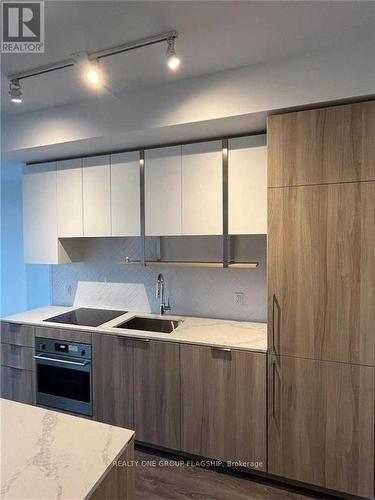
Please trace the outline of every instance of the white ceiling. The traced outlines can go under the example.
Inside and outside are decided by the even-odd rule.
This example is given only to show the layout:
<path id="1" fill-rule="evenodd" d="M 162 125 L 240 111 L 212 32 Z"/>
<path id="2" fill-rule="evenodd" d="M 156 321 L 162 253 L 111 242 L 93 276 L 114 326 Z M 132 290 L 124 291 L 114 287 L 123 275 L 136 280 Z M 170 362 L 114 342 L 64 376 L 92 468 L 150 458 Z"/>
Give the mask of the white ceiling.
<path id="1" fill-rule="evenodd" d="M 176 74 L 170 74 L 165 63 L 165 45 L 157 45 L 143 48 L 106 59 L 101 62 L 106 78 L 106 92 L 114 94 L 121 91 L 164 83 L 241 66 L 248 66 L 301 54 L 332 49 L 338 47 L 374 40 L 375 2 L 357 1 L 213 1 L 60 1 L 46 1 L 45 28 L 46 54 L 3 54 L 1 63 L 2 77 L 2 109 L 4 114 L 28 111 L 79 101 L 88 98 L 87 90 L 76 69 L 67 69 L 23 81 L 24 103 L 18 106 L 13 105 L 8 101 L 6 75 L 66 59 L 74 52 L 83 51 L 91 52 L 175 29 L 179 32 L 177 49 L 182 61 L 181 70 Z"/>

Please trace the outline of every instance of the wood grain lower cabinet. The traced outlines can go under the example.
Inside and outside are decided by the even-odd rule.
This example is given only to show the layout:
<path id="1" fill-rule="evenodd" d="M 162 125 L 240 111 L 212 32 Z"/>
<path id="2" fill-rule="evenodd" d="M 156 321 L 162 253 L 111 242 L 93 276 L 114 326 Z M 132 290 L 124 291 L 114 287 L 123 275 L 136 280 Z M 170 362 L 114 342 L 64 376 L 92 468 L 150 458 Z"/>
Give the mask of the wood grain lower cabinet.
<path id="1" fill-rule="evenodd" d="M 35 365 L 33 357 L 34 353 L 34 349 L 33 348 L 10 344 L 2 343 L 1 346 L 1 365 L 15 368 L 28 370 L 35 371 Z"/>
<path id="2" fill-rule="evenodd" d="M 189 453 L 225 461 L 240 461 L 259 470 L 266 470 L 266 354 L 237 351 L 228 352 L 200 346 L 181 345 L 182 438 L 182 450 Z"/>
<path id="3" fill-rule="evenodd" d="M 92 334 L 93 366 L 93 403 L 94 407 L 93 414 L 95 420 L 106 423 L 131 429 L 134 429 L 133 412 L 133 350 L 132 341 L 124 338 L 103 334 Z"/>
<path id="4" fill-rule="evenodd" d="M 34 347 L 34 326 L 5 322 L 1 322 L 0 327 L 1 338 L 1 342 L 16 345 L 23 346 Z"/>
<path id="5" fill-rule="evenodd" d="M 326 488 L 360 496 L 372 498 L 374 491 L 374 367 L 287 357 L 270 356 L 269 377 L 269 406 L 268 472 L 283 477 Z"/>
<path id="6" fill-rule="evenodd" d="M 179 345 L 171 342 L 147 341 L 134 339 L 134 404 L 135 426 L 135 440 L 177 450 L 180 450 L 180 364 Z"/>
<path id="7" fill-rule="evenodd" d="M 1 366 L 1 397 L 7 399 L 27 404 L 35 404 L 35 375 L 33 371 L 5 366 Z"/>
<path id="8" fill-rule="evenodd" d="M 91 344 L 92 340 L 92 336 L 91 332 L 78 331 L 69 329 L 63 329 L 47 327 L 35 327 L 35 336 L 38 337 L 64 341 L 71 342 L 84 343 Z"/>

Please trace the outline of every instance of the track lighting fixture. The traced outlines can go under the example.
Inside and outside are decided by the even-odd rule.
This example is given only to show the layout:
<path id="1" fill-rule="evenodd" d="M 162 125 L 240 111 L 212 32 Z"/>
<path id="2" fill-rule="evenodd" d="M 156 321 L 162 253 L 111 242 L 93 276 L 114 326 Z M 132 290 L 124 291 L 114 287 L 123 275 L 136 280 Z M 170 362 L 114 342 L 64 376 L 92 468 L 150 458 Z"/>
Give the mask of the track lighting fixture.
<path id="1" fill-rule="evenodd" d="M 180 63 L 180 59 L 177 57 L 175 49 L 175 37 L 169 37 L 167 41 L 168 46 L 167 47 L 167 62 L 168 66 L 172 71 L 176 71 L 179 67 Z"/>
<path id="2" fill-rule="evenodd" d="M 99 63 L 97 59 L 90 59 L 86 52 L 79 52 L 71 55 L 74 61 L 75 66 L 77 66 L 82 75 L 82 77 L 85 83 L 98 90 L 103 85 L 103 81 L 102 74 L 99 67 Z"/>
<path id="3" fill-rule="evenodd" d="M 22 94 L 21 85 L 18 79 L 12 79 L 10 82 L 9 93 L 11 97 L 11 102 L 19 104 L 20 103 L 22 103 Z"/>
<path id="4" fill-rule="evenodd" d="M 99 72 L 96 64 L 90 64 L 86 72 L 86 77 L 88 81 L 92 86 L 97 87 L 100 85 L 101 80 Z"/>
<path id="5" fill-rule="evenodd" d="M 97 89 L 101 88 L 104 84 L 103 74 L 99 66 L 99 61 L 104 58 L 155 44 L 167 42 L 167 62 L 168 66 L 172 71 L 176 71 L 180 64 L 180 60 L 176 54 L 175 47 L 175 41 L 178 35 L 177 31 L 170 31 L 161 34 L 105 49 L 92 53 L 81 52 L 76 54 L 72 54 L 69 59 L 19 73 L 8 76 L 10 83 L 10 88 L 9 93 L 11 97 L 11 101 L 15 103 L 22 103 L 22 94 L 20 80 L 38 76 L 55 71 L 59 71 L 71 67 L 79 66 L 81 69 L 84 81 Z"/>

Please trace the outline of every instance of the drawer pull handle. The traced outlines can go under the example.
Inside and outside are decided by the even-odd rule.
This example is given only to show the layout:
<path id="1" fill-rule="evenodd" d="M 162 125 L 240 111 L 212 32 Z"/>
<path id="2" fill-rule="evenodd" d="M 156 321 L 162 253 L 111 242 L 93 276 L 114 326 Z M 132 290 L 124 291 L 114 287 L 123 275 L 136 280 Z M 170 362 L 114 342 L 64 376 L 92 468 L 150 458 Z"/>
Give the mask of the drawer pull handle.
<path id="1" fill-rule="evenodd" d="M 150 341 L 150 339 L 146 338 L 133 338 L 134 341 L 138 342 L 149 343 Z"/>
<path id="2" fill-rule="evenodd" d="M 231 348 L 217 347 L 211 347 L 212 350 L 214 350 L 226 352 L 230 352 L 232 351 Z"/>

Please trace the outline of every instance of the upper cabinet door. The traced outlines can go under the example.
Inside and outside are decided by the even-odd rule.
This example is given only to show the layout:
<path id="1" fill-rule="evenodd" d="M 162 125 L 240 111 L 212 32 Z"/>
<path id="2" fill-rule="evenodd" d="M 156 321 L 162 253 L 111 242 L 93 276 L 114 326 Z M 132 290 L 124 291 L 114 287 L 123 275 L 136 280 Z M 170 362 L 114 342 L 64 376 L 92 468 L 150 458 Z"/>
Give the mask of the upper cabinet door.
<path id="1" fill-rule="evenodd" d="M 111 236 L 111 223 L 110 164 L 109 154 L 104 156 L 88 158 L 83 159 L 83 204 L 84 236 L 94 237 Z"/>
<path id="2" fill-rule="evenodd" d="M 374 239 L 375 229 L 375 182 L 362 182 L 296 187 L 269 190 L 269 222 L 268 241 L 269 345 L 276 354 L 341 362 L 375 365 L 375 339 L 374 335 L 375 313 L 375 275 L 374 271 L 375 255 Z"/>
<path id="3" fill-rule="evenodd" d="M 221 141 L 215 141 L 211 142 L 192 144 L 182 146 L 182 235 L 218 235 L 222 234 L 223 226 L 222 211 L 222 145 Z"/>
<path id="4" fill-rule="evenodd" d="M 83 213 L 82 190 L 82 159 L 74 159 L 72 160 L 59 161 L 57 164 L 57 219 L 58 237 L 83 237 Z"/>
<path id="5" fill-rule="evenodd" d="M 267 160 L 266 135 L 259 135 L 250 137 L 237 138 L 229 140 L 228 161 L 228 168 L 229 222 L 229 234 L 267 234 Z"/>
<path id="6" fill-rule="evenodd" d="M 145 231 L 147 236 L 156 236 L 181 235 L 181 146 L 162 148 L 145 151 Z"/>
<path id="7" fill-rule="evenodd" d="M 367 180 L 375 180 L 375 101 L 366 102 L 291 113 L 269 117 L 267 130 L 268 134 L 268 187 L 288 186 Z"/>
<path id="8" fill-rule="evenodd" d="M 56 204 L 56 162 L 40 164 L 25 167 L 23 178 L 23 217 L 24 239 L 24 257 L 26 263 L 45 264 L 58 264 L 57 216 Z"/>
<path id="9" fill-rule="evenodd" d="M 112 224 L 112 236 L 140 236 L 140 175 L 139 152 L 130 152 L 111 155 L 111 202 Z"/>

